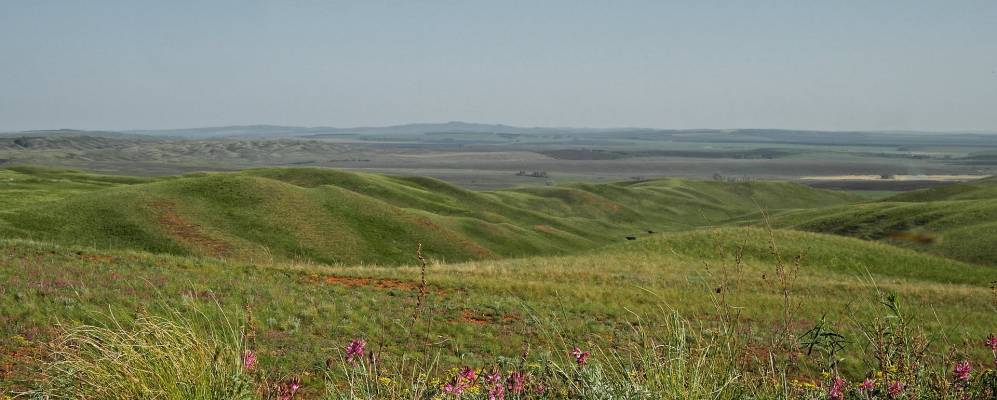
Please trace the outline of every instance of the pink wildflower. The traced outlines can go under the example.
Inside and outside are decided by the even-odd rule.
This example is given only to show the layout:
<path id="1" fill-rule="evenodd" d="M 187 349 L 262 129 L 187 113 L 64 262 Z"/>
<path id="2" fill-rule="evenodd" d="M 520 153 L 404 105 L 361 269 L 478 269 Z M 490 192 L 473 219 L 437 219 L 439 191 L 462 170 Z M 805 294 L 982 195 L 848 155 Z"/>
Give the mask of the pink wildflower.
<path id="1" fill-rule="evenodd" d="M 496 369 L 491 373 L 486 376 L 486 380 L 490 383 L 495 384 L 499 383 L 502 381 L 502 377 L 500 372 Z"/>
<path id="2" fill-rule="evenodd" d="M 489 391 L 488 396 L 489 394 L 488 400 L 505 400 L 505 389 L 504 384 L 498 383 Z"/>
<path id="3" fill-rule="evenodd" d="M 297 392 L 300 388 L 300 382 L 299 378 L 295 377 L 287 381 L 281 389 L 277 400 L 292 400 Z"/>
<path id="4" fill-rule="evenodd" d="M 971 363 L 968 361 L 961 361 L 955 365 L 953 372 L 955 376 L 956 381 L 967 382 L 970 378 L 970 373 L 972 369 Z"/>
<path id="5" fill-rule="evenodd" d="M 244 369 L 251 372 L 254 368 L 256 363 L 256 357 L 255 353 L 251 350 L 246 350 L 243 355 L 242 360 Z"/>
<path id="6" fill-rule="evenodd" d="M 347 362 L 354 362 L 355 358 L 363 356 L 366 343 L 363 339 L 354 339 L 345 349 L 346 357 Z"/>
<path id="7" fill-rule="evenodd" d="M 905 384 L 903 382 L 895 381 L 894 382 L 890 382 L 887 388 L 887 393 L 890 398 L 896 398 L 900 396 L 903 392 L 905 388 Z"/>
<path id="8" fill-rule="evenodd" d="M 570 354 L 575 357 L 576 363 L 579 365 L 584 365 L 587 359 L 590 355 L 590 353 L 586 351 L 585 352 L 581 351 L 578 347 L 574 347 L 574 348 Z"/>
<path id="9" fill-rule="evenodd" d="M 871 391 L 875 386 L 875 381 L 867 378 L 858 386 L 859 390 L 864 392 Z"/>
<path id="10" fill-rule="evenodd" d="M 520 372 L 512 372 L 506 382 L 509 388 L 512 393 L 519 393 L 523 392 L 525 384 L 525 380 L 524 375 Z"/>
<path id="11" fill-rule="evenodd" d="M 446 383 L 443 388 L 445 392 L 459 396 L 462 394 L 465 388 L 463 384 L 457 383 Z"/>
<path id="12" fill-rule="evenodd" d="M 828 400 L 844 400 L 844 390 L 846 382 L 845 380 L 839 377 L 835 377 L 831 387 L 829 388 L 828 393 Z"/>
<path id="13" fill-rule="evenodd" d="M 994 334 L 990 334 L 987 338 L 985 342 L 985 346 L 989 347 L 992 351 L 997 351 L 997 338 Z"/>
<path id="14" fill-rule="evenodd" d="M 466 381 L 471 382 L 475 381 L 477 377 L 475 372 L 472 368 L 465 366 L 463 370 L 460 372 L 459 377 L 465 379 Z"/>

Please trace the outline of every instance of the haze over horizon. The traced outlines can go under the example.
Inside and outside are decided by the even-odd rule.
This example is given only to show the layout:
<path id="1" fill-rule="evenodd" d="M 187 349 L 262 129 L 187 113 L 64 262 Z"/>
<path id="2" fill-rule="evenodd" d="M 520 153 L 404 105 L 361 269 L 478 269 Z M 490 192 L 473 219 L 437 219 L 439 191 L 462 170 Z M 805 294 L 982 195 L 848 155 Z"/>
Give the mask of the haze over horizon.
<path id="1" fill-rule="evenodd" d="M 153 4 L 111 1 L 79 3 L 9 2 L 0 7 L 0 99 L 0 132 L 57 128 L 124 130 L 266 124 L 296 126 L 359 127 L 459 120 L 529 127 L 760 128 L 831 130 L 997 131 L 997 3 L 990 1 L 923 1 L 843 2 L 827 4 L 698 2 L 694 4 L 634 1 L 602 4 L 565 1 L 499 3 L 319 2 L 287 3 L 222 1 L 205 4 L 183 1 Z"/>

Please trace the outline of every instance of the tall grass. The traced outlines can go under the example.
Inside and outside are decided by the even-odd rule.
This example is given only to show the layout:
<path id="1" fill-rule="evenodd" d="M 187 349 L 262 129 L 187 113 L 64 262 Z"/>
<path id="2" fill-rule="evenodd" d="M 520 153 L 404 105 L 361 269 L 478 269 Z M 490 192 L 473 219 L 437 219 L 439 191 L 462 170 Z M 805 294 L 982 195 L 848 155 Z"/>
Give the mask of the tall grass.
<path id="1" fill-rule="evenodd" d="M 319 398 L 325 400 L 370 399 L 477 399 L 486 400 L 557 399 L 833 399 L 947 399 L 960 400 L 997 398 L 997 375 L 992 366 L 971 364 L 954 357 L 925 358 L 924 338 L 893 296 L 885 298 L 886 317 L 872 322 L 862 345 L 878 363 L 864 380 L 849 382 L 831 367 L 823 376 L 806 380 L 790 379 L 785 368 L 751 355 L 748 336 L 738 328 L 736 318 L 705 322 L 692 321 L 664 308 L 650 319 L 636 316 L 613 332 L 581 338 L 564 333 L 557 318 L 528 310 L 535 333 L 519 358 L 476 358 L 473 365 L 443 365 L 441 354 L 430 349 L 414 355 L 385 355 L 369 350 L 359 337 L 332 356 L 323 379 L 308 382 L 325 388 L 304 390 L 296 377 L 274 383 L 267 378 L 267 365 L 246 365 L 243 330 L 232 328 L 224 317 L 213 329 L 199 329 L 186 314 L 174 311 L 163 317 L 142 315 L 129 324 L 111 323 L 104 326 L 82 326 L 69 329 L 54 345 L 54 351 L 41 388 L 25 397 L 41 399 L 270 399 Z M 997 337 L 980 344 L 993 348 L 997 363 Z"/>
<path id="2" fill-rule="evenodd" d="M 362 339 L 356 339 L 343 351 L 347 356 L 326 377 L 326 400 L 365 399 L 428 399 L 451 398 L 474 399 L 739 399 L 760 390 L 747 386 L 741 362 L 743 349 L 735 326 L 725 319 L 707 329 L 662 306 L 661 314 L 649 321 L 637 316 L 609 340 L 571 337 L 562 330 L 558 318 L 527 308 L 535 340 L 525 345 L 519 358 L 498 357 L 473 365 L 456 365 L 449 369 L 440 365 L 440 355 L 429 350 L 415 357 L 403 356 L 397 359 L 384 359 L 372 352 L 363 353 Z"/>
<path id="3" fill-rule="evenodd" d="M 27 396 L 42 399 L 92 399 L 96 400 L 133 399 L 193 400 L 202 399 L 254 399 L 254 385 L 242 362 L 242 340 L 239 332 L 223 321 L 214 321 L 214 328 L 207 332 L 196 328 L 191 319 L 177 310 L 164 317 L 147 315 L 140 316 L 126 326 L 113 319 L 107 326 L 84 325 L 69 329 L 53 345 L 52 361 L 44 373 L 43 387 Z"/>
<path id="4" fill-rule="evenodd" d="M 412 325 L 406 325 L 402 354 L 369 350 L 363 336 L 330 351 L 324 370 L 318 365 L 296 377 L 273 379 L 271 365 L 246 361 L 250 349 L 256 350 L 254 325 L 247 318 L 246 328 L 234 326 L 224 312 L 212 313 L 213 318 L 197 310 L 168 312 L 163 316 L 152 316 L 143 311 L 134 321 L 120 322 L 112 317 L 106 325 L 70 327 L 53 345 L 51 361 L 38 390 L 25 396 L 43 399 L 271 399 L 320 398 L 324 400 L 371 399 L 483 399 L 494 400 L 547 399 L 827 399 L 832 400 L 997 399 L 997 338 L 972 338 L 961 348 L 952 347 L 947 354 L 929 354 L 929 340 L 910 311 L 892 294 L 880 292 L 881 316 L 852 321 L 863 334 L 846 348 L 845 339 L 825 317 L 806 333 L 789 322 L 800 320 L 796 277 L 802 255 L 783 263 L 773 232 L 769 229 L 769 251 L 775 259 L 775 281 L 766 288 L 780 298 L 774 304 L 783 322 L 772 325 L 775 340 L 741 325 L 741 306 L 733 305 L 746 288 L 742 286 L 744 248 L 736 248 L 730 265 L 722 250 L 719 262 L 706 265 L 720 271 L 705 281 L 711 293 L 715 311 L 690 320 L 658 301 L 658 311 L 609 321 L 612 328 L 582 333 L 570 328 L 578 314 L 541 311 L 522 302 L 526 342 L 520 357 L 459 356 L 457 364 L 424 338 L 445 336 L 422 322 L 435 308 L 427 301 L 426 264 L 421 256 L 420 284 L 413 294 Z M 846 349 L 857 349 L 866 363 L 860 373 L 847 373 L 838 367 Z M 995 356 L 992 362 L 973 364 L 971 354 L 982 347 Z M 652 305 L 658 297 L 649 290 L 641 289 Z"/>

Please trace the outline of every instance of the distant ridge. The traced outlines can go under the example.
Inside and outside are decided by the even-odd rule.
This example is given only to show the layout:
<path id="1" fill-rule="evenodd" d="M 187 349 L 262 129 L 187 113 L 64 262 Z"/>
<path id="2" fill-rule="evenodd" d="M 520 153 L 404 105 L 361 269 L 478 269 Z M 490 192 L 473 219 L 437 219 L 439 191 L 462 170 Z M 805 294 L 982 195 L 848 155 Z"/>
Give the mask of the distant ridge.
<path id="1" fill-rule="evenodd" d="M 295 136 L 333 134 L 413 134 L 436 133 L 502 133 L 525 134 L 570 133 L 589 133 L 635 131 L 654 131 L 648 128 L 584 128 L 562 127 L 519 127 L 501 124 L 487 124 L 452 121 L 444 123 L 416 123 L 376 127 L 371 126 L 342 128 L 330 127 L 308 127 L 269 125 L 251 125 L 155 130 L 131 130 L 125 132 L 138 134 L 195 137 L 244 136 Z"/>
<path id="2" fill-rule="evenodd" d="M 777 136 L 785 139 L 786 134 L 796 137 L 823 137 L 832 136 L 850 140 L 867 136 L 895 136 L 912 137 L 938 135 L 956 135 L 964 137 L 982 136 L 992 140 L 991 135 L 997 135 L 997 131 L 969 131 L 963 130 L 943 131 L 889 130 L 833 130 L 766 128 L 704 128 L 670 129 L 639 127 L 618 127 L 600 128 L 578 127 L 526 127 L 501 124 L 476 123 L 460 121 L 452 121 L 443 123 L 412 123 L 383 126 L 338 127 L 320 126 L 315 127 L 259 124 L 167 129 L 97 130 L 64 129 L 34 130 L 0 133 L 0 137 L 35 135 L 71 135 L 108 136 L 113 135 L 194 138 L 198 139 L 232 137 L 299 137 L 354 134 L 359 135 L 414 135 L 432 133 L 480 133 L 541 135 L 546 134 L 596 134 L 677 135 L 704 134 L 729 136 Z"/>

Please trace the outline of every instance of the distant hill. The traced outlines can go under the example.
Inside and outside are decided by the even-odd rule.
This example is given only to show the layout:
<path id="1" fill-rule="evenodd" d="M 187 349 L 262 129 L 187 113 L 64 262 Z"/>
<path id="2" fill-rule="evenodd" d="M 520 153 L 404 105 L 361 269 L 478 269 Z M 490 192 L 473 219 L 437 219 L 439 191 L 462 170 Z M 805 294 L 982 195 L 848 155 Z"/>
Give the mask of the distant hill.
<path id="1" fill-rule="evenodd" d="M 11 140 L 19 138 L 46 139 L 63 139 L 79 137 L 85 137 L 115 139 L 131 139 L 135 140 L 142 139 L 151 139 L 146 135 L 112 131 L 99 131 L 66 129 L 60 129 L 58 130 L 33 130 L 16 132 L 0 133 L 0 140 Z"/>
<path id="2" fill-rule="evenodd" d="M 678 142 L 696 142 L 817 145 L 894 146 L 901 142 L 905 146 L 947 146 L 957 143 L 962 146 L 974 146 L 993 149 L 997 147 L 994 138 L 997 132 L 922 132 L 900 131 L 828 131 L 797 129 L 665 129 L 630 127 L 595 128 L 575 127 L 523 127 L 500 124 L 488 124 L 452 121 L 444 123 L 415 123 L 385 126 L 345 127 L 313 127 L 270 125 L 242 125 L 192 128 L 129 130 L 117 132 L 109 131 L 55 130 L 2 133 L 0 137 L 66 135 L 79 135 L 117 138 L 164 137 L 194 139 L 216 139 L 220 138 L 269 139 L 294 137 L 311 138 L 341 137 L 345 135 L 406 137 L 430 134 L 487 134 L 547 136 L 554 135 L 589 136 L 637 140 L 666 140 Z"/>
<path id="3" fill-rule="evenodd" d="M 772 223 L 776 226 L 849 236 L 871 240 L 879 240 L 960 260 L 980 264 L 997 265 L 997 178 L 987 179 L 901 194 L 876 202 L 820 209 L 787 211 L 773 216 Z"/>
<path id="4" fill-rule="evenodd" d="M 656 232 L 711 225 L 765 208 L 771 210 L 844 204 L 858 200 L 851 195 L 782 182 L 727 183 L 671 179 L 473 192 L 433 179 L 344 172 L 332 169 L 257 169 L 234 173 L 194 174 L 95 190 L 0 211 L 0 236 L 106 248 L 133 249 L 172 254 L 190 254 L 246 259 L 301 259 L 332 263 L 408 263 L 415 244 L 424 243 L 432 256 L 453 261 L 545 254 L 565 254 Z M 26 170 L 18 173 L 30 177 L 34 172 Z"/>
<path id="5" fill-rule="evenodd" d="M 292 164 L 299 162 L 327 159 L 345 151 L 344 147 L 328 142 L 290 138 L 286 139 L 246 139 L 222 138 L 209 140 L 157 137 L 143 135 L 82 131 L 48 131 L 28 134 L 0 136 L 0 159 L 5 162 L 56 165 L 63 163 L 73 163 L 85 165 L 89 163 L 160 163 L 206 165 L 225 163 L 229 166 L 245 165 Z"/>
<path id="6" fill-rule="evenodd" d="M 352 134 L 407 135 L 415 135 L 429 133 L 500 133 L 523 134 L 578 133 L 641 131 L 651 131 L 651 129 L 629 128 L 582 128 L 560 127 L 519 127 L 500 124 L 486 124 L 452 121 L 445 123 L 417 123 L 375 127 L 352 127 L 346 128 L 324 127 L 307 127 L 263 125 L 229 126 L 180 129 L 146 130 L 133 130 L 128 133 L 159 136 L 171 136 L 201 138 L 221 137 L 262 136 L 284 137 L 289 136 L 314 136 Z"/>

